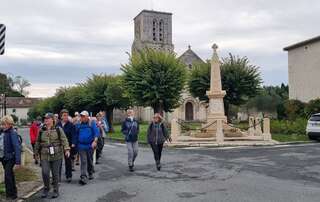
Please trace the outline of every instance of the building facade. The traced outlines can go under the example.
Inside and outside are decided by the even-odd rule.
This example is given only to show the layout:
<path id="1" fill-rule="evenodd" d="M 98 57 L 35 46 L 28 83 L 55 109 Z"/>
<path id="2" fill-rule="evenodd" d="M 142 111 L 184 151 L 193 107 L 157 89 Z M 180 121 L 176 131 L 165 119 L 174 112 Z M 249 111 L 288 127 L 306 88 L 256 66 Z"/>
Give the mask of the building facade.
<path id="1" fill-rule="evenodd" d="M 291 99 L 296 99 L 305 102 L 307 102 L 313 99 L 320 98 L 320 78 L 319 80 L 320 72 L 320 36 L 314 38 L 294 44 L 290 46 L 284 48 L 284 50 L 288 52 L 288 70 L 289 98 Z"/>

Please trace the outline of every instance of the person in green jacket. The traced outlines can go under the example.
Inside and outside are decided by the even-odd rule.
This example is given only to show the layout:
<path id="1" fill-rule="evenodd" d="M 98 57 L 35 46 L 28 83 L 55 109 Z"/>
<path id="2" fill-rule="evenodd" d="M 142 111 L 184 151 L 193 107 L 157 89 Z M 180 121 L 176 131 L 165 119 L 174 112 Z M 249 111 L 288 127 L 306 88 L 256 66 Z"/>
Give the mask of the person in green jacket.
<path id="1" fill-rule="evenodd" d="M 40 158 L 41 165 L 42 169 L 42 175 L 44 186 L 43 192 L 41 198 L 47 198 L 50 190 L 50 171 L 52 172 L 53 188 L 53 193 L 52 198 L 57 198 L 59 195 L 58 183 L 59 179 L 59 174 L 60 168 L 64 154 L 68 157 L 70 156 L 70 149 L 69 144 L 63 129 L 59 127 L 55 127 L 54 116 L 52 113 L 47 113 L 44 118 L 45 122 L 44 126 L 40 131 L 36 141 L 35 148 L 35 152 L 36 158 Z"/>

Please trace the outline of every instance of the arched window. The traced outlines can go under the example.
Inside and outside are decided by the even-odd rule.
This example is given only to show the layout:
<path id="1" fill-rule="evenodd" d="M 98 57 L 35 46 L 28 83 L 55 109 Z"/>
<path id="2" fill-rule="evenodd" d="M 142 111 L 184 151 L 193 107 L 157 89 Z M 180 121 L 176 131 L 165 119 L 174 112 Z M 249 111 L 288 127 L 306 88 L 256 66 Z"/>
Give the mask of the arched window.
<path id="1" fill-rule="evenodd" d="M 153 21 L 153 41 L 157 41 L 156 31 L 157 27 L 157 22 L 155 18 Z"/>
<path id="2" fill-rule="evenodd" d="M 164 31 L 164 23 L 162 19 L 159 21 L 159 41 L 162 42 L 163 41 Z"/>

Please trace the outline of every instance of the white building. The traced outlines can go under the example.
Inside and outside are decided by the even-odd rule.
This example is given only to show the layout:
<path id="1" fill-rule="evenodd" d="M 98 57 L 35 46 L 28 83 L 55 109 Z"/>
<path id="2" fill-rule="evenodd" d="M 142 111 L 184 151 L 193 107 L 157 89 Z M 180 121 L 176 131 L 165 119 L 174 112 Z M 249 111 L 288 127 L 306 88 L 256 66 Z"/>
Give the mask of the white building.
<path id="1" fill-rule="evenodd" d="M 38 98 L 34 98 L 16 97 L 7 97 L 6 100 L 6 113 L 10 115 L 14 115 L 18 117 L 20 123 L 21 120 L 27 120 L 28 118 L 28 112 L 31 107 L 39 101 L 42 100 Z"/>
<path id="2" fill-rule="evenodd" d="M 313 99 L 320 98 L 320 36 L 300 42 L 284 48 L 285 51 L 288 51 L 288 58 L 289 94 L 289 99 L 296 99 L 305 102 L 307 102 Z"/>

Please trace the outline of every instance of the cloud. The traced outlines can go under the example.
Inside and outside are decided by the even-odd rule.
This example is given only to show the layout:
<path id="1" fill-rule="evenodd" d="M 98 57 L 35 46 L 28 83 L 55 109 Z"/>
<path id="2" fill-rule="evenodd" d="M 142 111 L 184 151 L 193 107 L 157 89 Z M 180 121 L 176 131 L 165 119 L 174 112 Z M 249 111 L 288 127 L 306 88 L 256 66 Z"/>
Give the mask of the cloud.
<path id="1" fill-rule="evenodd" d="M 120 73 L 120 64 L 126 63 L 128 58 L 125 52 L 130 51 L 133 38 L 133 18 L 143 9 L 150 9 L 173 12 L 173 39 L 176 53 L 181 54 L 187 49 L 187 45 L 191 44 L 194 51 L 200 55 L 203 59 L 210 58 L 212 53 L 211 44 L 216 42 L 219 46 L 219 53 L 221 57 L 227 56 L 229 52 L 241 56 L 247 56 L 252 63 L 260 67 L 265 84 L 279 84 L 287 81 L 287 54 L 281 50 L 287 45 L 319 35 L 320 27 L 316 26 L 320 17 L 320 2 L 316 0 L 303 1 L 299 0 L 266 1 L 262 0 L 227 0 L 223 1 L 215 0 L 180 0 L 176 1 L 164 0 L 159 1 L 143 0 L 128 1 L 122 0 L 116 1 L 94 0 L 59 0 L 51 1 L 35 0 L 31 1 L 9 0 L 2 0 L 1 5 L 1 23 L 7 24 L 6 47 L 6 56 L 0 56 L 0 71 L 26 77 L 32 84 L 31 91 L 35 94 L 39 93 L 44 95 L 42 88 L 48 88 L 47 95 L 52 95 L 54 86 L 75 84 L 84 80 L 93 73 Z"/>

